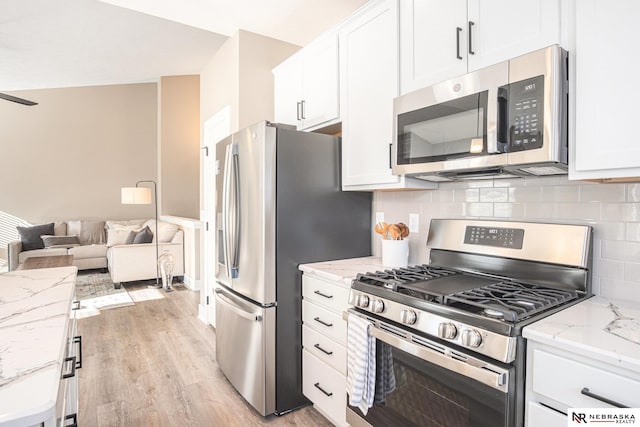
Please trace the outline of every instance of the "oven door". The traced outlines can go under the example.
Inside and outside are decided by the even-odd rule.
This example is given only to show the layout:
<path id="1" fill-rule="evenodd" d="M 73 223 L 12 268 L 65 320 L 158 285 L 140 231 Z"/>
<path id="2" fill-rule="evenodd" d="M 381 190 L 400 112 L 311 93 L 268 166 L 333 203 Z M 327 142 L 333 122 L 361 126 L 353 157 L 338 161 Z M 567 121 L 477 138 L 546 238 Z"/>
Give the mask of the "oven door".
<path id="1" fill-rule="evenodd" d="M 491 427 L 522 426 L 522 420 L 515 421 L 513 392 L 515 379 L 514 367 L 508 365 L 494 365 L 383 322 L 375 320 L 370 333 L 377 339 L 377 354 L 383 353 L 384 346 L 390 346 L 386 353 L 391 355 L 395 380 L 395 389 L 386 395 L 382 401 L 378 400 L 365 416 L 358 407 L 347 406 L 347 422 L 354 427 L 365 426 L 402 426 Z"/>

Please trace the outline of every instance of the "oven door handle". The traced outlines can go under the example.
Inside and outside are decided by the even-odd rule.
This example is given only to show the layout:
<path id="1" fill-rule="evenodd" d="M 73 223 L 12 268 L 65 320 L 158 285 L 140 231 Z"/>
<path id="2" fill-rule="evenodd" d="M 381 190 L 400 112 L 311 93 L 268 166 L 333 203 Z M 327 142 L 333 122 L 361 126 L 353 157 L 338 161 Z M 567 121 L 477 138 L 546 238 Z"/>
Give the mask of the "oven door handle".
<path id="1" fill-rule="evenodd" d="M 423 360 L 477 381 L 506 393 L 508 388 L 508 372 L 502 368 L 494 367 L 488 364 L 484 366 L 475 366 L 466 362 L 457 360 L 433 350 L 407 341 L 403 339 L 374 327 L 369 329 L 372 336 L 388 344 Z"/>

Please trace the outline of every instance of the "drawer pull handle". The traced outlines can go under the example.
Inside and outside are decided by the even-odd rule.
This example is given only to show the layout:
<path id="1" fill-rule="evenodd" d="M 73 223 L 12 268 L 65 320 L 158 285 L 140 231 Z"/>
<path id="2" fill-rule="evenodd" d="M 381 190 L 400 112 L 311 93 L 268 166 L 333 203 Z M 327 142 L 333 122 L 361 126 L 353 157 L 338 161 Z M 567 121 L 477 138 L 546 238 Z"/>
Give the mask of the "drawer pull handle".
<path id="1" fill-rule="evenodd" d="M 315 344 L 314 347 L 319 350 L 326 354 L 327 355 L 332 355 L 333 353 L 332 351 L 328 351 L 322 348 L 319 344 Z"/>
<path id="2" fill-rule="evenodd" d="M 618 408 L 629 408 L 629 407 L 607 398 L 594 393 L 590 392 L 589 388 L 584 387 L 581 391 L 581 394 L 585 395 L 594 399 L 608 404 L 614 406 Z"/>
<path id="3" fill-rule="evenodd" d="M 77 415 L 75 412 L 74 414 L 66 415 L 64 419 L 64 427 L 77 427 Z M 69 421 L 71 421 L 71 424 L 65 424 Z"/>
<path id="4" fill-rule="evenodd" d="M 71 362 L 71 372 L 70 372 L 66 374 L 62 374 L 62 379 L 65 379 L 70 378 L 75 376 L 76 372 L 76 358 L 77 357 L 73 356 L 64 359 L 64 363 L 69 362 Z"/>
<path id="5" fill-rule="evenodd" d="M 78 344 L 78 359 L 76 362 L 76 369 L 81 369 L 82 367 L 82 359 L 83 361 L 82 354 L 82 337 L 80 336 L 75 336 L 73 339 L 73 343 Z"/>
<path id="6" fill-rule="evenodd" d="M 314 320 L 323 325 L 328 327 L 332 327 L 334 325 L 331 323 L 327 323 L 323 321 L 318 317 L 315 317 Z"/>
<path id="7" fill-rule="evenodd" d="M 325 298 L 329 299 L 333 298 L 333 295 L 328 295 L 323 293 L 318 290 L 317 289 L 314 293 Z"/>
<path id="8" fill-rule="evenodd" d="M 334 394 L 331 392 L 329 392 L 325 391 L 319 384 L 321 383 L 317 382 L 319 383 L 315 383 L 314 386 L 315 387 L 318 389 L 328 397 L 330 397 Z"/>

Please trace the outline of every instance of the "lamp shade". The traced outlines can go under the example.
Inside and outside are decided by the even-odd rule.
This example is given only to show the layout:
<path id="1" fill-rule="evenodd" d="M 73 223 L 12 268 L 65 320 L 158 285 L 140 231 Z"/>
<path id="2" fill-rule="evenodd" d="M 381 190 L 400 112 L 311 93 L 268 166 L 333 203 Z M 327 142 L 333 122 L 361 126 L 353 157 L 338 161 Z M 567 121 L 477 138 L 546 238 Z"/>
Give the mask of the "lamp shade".
<path id="1" fill-rule="evenodd" d="M 121 190 L 121 204 L 152 204 L 152 193 L 151 188 L 143 187 L 122 187 Z"/>

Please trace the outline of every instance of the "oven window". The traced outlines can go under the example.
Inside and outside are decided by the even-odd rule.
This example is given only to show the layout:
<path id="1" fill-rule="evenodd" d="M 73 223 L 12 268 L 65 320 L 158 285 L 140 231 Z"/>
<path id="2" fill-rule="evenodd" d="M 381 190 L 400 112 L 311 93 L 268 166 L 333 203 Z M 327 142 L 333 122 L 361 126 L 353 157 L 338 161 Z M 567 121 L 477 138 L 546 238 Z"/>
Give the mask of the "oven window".
<path id="1" fill-rule="evenodd" d="M 437 426 L 448 427 L 508 427 L 509 401 L 507 394 L 461 375 L 413 356 L 396 348 L 391 348 L 395 381 L 395 390 L 387 394 L 383 402 L 374 403 L 365 417 L 358 408 L 350 407 L 357 415 L 363 418 L 374 427 L 409 426 L 433 427 Z M 380 347 L 379 340 L 377 352 Z"/>
<path id="2" fill-rule="evenodd" d="M 487 103 L 488 93 L 485 91 L 480 93 L 471 95 L 406 113 L 398 115 L 397 156 L 397 164 L 408 164 L 440 161 L 452 158 L 487 154 Z"/>

